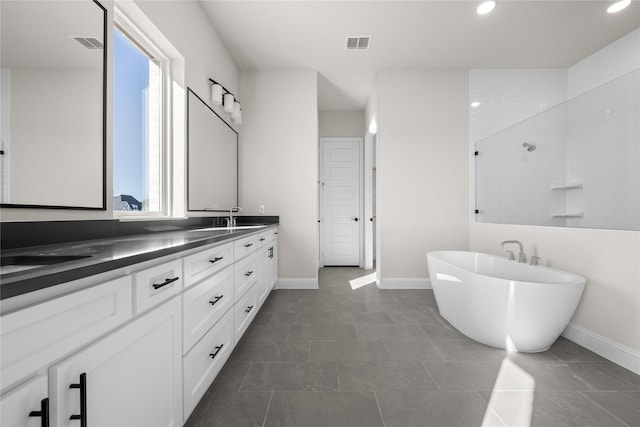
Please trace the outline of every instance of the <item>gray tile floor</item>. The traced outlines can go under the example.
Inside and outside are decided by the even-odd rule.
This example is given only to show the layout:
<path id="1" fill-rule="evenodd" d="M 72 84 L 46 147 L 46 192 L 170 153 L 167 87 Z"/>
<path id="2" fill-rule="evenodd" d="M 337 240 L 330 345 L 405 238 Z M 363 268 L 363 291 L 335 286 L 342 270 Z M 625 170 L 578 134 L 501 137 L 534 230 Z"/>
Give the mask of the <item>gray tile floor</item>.
<path id="1" fill-rule="evenodd" d="M 459 333 L 438 315 L 433 293 L 427 290 L 380 290 L 373 284 L 353 290 L 348 281 L 369 273 L 357 268 L 323 268 L 319 274 L 320 290 L 277 290 L 272 293 L 239 343 L 225 366 L 186 423 L 187 427 L 234 426 L 358 427 L 393 426 L 477 427 L 500 426 L 518 427 L 593 426 L 601 427 L 640 426 L 640 377 L 561 337 L 547 352 L 534 354 L 512 354 L 477 343 Z"/>

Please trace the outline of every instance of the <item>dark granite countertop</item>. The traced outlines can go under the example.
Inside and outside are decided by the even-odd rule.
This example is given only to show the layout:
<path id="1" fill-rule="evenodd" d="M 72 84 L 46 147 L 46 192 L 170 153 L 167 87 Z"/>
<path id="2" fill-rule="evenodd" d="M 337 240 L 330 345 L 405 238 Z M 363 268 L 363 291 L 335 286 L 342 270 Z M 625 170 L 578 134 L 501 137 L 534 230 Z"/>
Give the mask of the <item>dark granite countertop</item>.
<path id="1" fill-rule="evenodd" d="M 2 251 L 2 258 L 27 256 L 76 257 L 78 259 L 11 272 L 24 266 L 3 266 L 5 273 L 0 275 L 0 299 L 5 299 L 79 279 L 114 270 L 169 255 L 212 244 L 234 240 L 245 235 L 276 226 L 277 222 L 256 227 L 249 224 L 239 225 L 233 229 L 192 226 L 188 226 L 178 230 L 150 232 L 109 237 L 11 249 Z"/>

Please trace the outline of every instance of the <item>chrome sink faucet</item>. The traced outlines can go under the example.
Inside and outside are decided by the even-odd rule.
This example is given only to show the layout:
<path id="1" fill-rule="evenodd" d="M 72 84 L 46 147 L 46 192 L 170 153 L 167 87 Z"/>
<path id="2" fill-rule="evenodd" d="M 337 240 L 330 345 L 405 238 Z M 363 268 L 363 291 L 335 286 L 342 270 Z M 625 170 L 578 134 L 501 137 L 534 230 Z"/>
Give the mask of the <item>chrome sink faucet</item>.
<path id="1" fill-rule="evenodd" d="M 233 213 L 241 213 L 242 209 L 239 207 L 233 207 L 229 209 L 229 216 L 227 219 L 227 226 L 230 227 L 235 227 L 236 225 L 236 217 L 233 216 Z"/>
<path id="2" fill-rule="evenodd" d="M 499 246 L 499 247 L 502 251 L 505 244 L 517 244 L 519 247 L 518 263 L 526 263 L 527 259 L 525 254 L 523 250 L 523 246 L 522 243 L 516 240 L 507 240 L 502 242 Z M 512 251 L 506 251 L 510 254 L 509 259 L 515 261 L 515 257 Z"/>

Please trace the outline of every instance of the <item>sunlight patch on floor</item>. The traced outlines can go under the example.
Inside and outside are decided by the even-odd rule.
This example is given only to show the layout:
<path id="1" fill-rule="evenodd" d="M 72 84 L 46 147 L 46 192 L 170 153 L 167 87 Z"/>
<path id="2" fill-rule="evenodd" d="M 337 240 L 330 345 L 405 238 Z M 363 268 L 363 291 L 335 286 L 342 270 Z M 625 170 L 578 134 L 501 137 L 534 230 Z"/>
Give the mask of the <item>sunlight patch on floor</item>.
<path id="1" fill-rule="evenodd" d="M 487 427 L 491 425 L 495 425 L 496 420 L 496 416 L 506 425 L 524 427 L 530 427 L 532 419 L 533 407 L 535 388 L 535 379 L 513 361 L 505 358 L 502 363 L 496 379 L 483 421 L 482 427 Z"/>
<path id="2" fill-rule="evenodd" d="M 377 274 L 378 273 L 374 272 L 373 273 L 354 279 L 350 280 L 350 284 L 353 290 L 355 290 L 365 286 L 374 283 L 375 285 L 377 278 Z"/>

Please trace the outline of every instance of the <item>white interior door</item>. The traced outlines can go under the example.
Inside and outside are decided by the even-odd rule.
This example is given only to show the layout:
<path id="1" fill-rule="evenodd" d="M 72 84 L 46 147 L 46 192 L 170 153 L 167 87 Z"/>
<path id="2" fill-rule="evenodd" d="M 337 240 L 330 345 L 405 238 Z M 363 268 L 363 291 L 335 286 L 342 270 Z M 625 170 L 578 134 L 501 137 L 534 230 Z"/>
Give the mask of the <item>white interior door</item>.
<path id="1" fill-rule="evenodd" d="M 362 196 L 361 187 L 362 149 L 362 138 L 322 138 L 321 143 L 321 208 L 322 264 L 328 266 L 359 266 L 361 257 L 362 208 L 361 203 Z"/>

